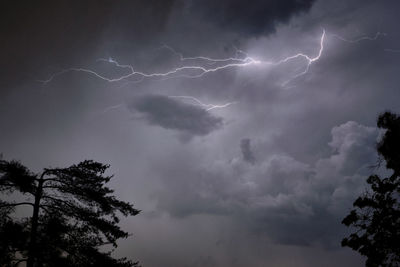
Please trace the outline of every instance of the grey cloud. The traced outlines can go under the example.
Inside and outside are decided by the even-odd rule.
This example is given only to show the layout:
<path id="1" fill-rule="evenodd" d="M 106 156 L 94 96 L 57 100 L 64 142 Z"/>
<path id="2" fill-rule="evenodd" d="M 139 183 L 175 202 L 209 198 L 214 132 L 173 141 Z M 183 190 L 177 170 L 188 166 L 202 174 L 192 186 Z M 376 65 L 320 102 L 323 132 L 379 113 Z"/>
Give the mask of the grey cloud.
<path id="1" fill-rule="evenodd" d="M 190 7 L 193 13 L 199 13 L 207 21 L 211 21 L 223 28 L 242 35 L 251 36 L 257 36 L 274 32 L 277 24 L 286 22 L 293 16 L 301 12 L 309 11 L 315 0 L 269 0 L 267 1 L 263 0 L 251 1 L 251 2 L 239 0 L 225 0 L 221 1 L 209 0 L 195 0 L 190 2 Z"/>
<path id="2" fill-rule="evenodd" d="M 245 138 L 241 140 L 240 145 L 241 150 L 243 158 L 245 161 L 250 163 L 253 164 L 255 163 L 256 159 L 251 149 L 251 143 L 250 145 L 251 140 L 249 138 Z"/>
<path id="3" fill-rule="evenodd" d="M 0 12 L 0 34 L 7 37 L 7 42 L 3 42 L 0 46 L 2 51 L 7 51 L 3 55 L 0 65 L 0 79 L 2 84 L 13 84 L 35 78 L 40 79 L 49 66 L 61 68 L 72 65 L 80 65 L 93 60 L 93 53 L 105 42 L 120 42 L 122 38 L 125 42 L 129 39 L 135 43 L 147 43 L 162 32 L 168 18 L 170 11 L 176 0 L 167 0 L 159 1 L 155 0 L 109 1 L 104 0 L 96 1 L 92 0 L 71 2 L 66 0 L 57 1 L 45 0 L 39 1 L 22 3 L 13 1 L 2 1 Z"/>
<path id="4" fill-rule="evenodd" d="M 270 238 L 281 244 L 300 245 L 310 245 L 314 243 L 319 243 L 325 246 L 337 246 L 342 230 L 340 220 L 357 194 L 361 192 L 367 175 L 365 168 L 373 163 L 377 159 L 373 149 L 380 132 L 375 128 L 364 126 L 352 121 L 332 128 L 332 139 L 329 145 L 334 149 L 329 157 L 317 160 L 314 164 L 306 164 L 287 155 L 273 155 L 253 166 L 247 164 L 238 158 L 227 161 L 209 162 L 204 166 L 196 166 L 189 169 L 183 167 L 178 169 L 174 168 L 162 169 L 163 174 L 169 177 L 166 186 L 171 192 L 167 190 L 159 193 L 159 209 L 167 211 L 174 216 L 183 217 L 195 214 L 213 214 L 228 215 L 244 225 L 250 226 L 251 231 L 265 234 Z M 242 139 L 243 147 L 248 148 L 249 139 Z"/>
<path id="5" fill-rule="evenodd" d="M 65 166 L 89 157 L 111 165 L 116 180 L 115 187 L 117 196 L 133 203 L 144 211 L 141 215 L 127 220 L 124 227 L 135 236 L 122 242 L 116 252 L 140 261 L 145 266 L 188 266 L 192 263 L 211 265 L 206 259 L 210 254 L 219 266 L 363 266 L 363 260 L 349 249 L 325 250 L 331 243 L 339 247 L 342 228 L 340 221 L 350 208 L 353 201 L 365 187 L 365 177 L 373 171 L 370 166 L 376 163 L 375 145 L 376 131 L 375 126 L 377 114 L 388 108 L 399 113 L 399 54 L 383 50 L 400 48 L 398 0 L 376 1 L 315 1 L 309 10 L 304 6 L 302 15 L 288 15 L 287 23 L 264 8 L 273 1 L 239 1 L 215 0 L 156 0 L 82 1 L 78 2 L 41 0 L 20 5 L 20 1 L 2 1 L 0 30 L 5 41 L 0 44 L 3 57 L 0 63 L 0 120 L 3 127 L 0 132 L 0 147 L 6 158 L 19 159 L 38 171 L 47 166 Z M 327 31 L 323 54 L 310 68 L 308 73 L 293 80 L 283 89 L 280 84 L 305 69 L 305 61 L 300 59 L 278 66 L 254 66 L 227 69 L 207 74 L 197 79 L 146 79 L 136 83 L 141 77 L 131 77 L 133 83 L 107 83 L 84 73 L 69 73 L 44 86 L 36 81 L 62 68 L 79 67 L 94 68 L 106 76 L 113 76 L 128 71 L 97 63 L 95 59 L 111 57 L 123 64 L 131 64 L 138 72 L 163 72 L 183 64 L 176 55 L 158 47 L 165 43 L 185 56 L 230 57 L 236 55 L 232 44 L 257 59 L 274 61 L 301 52 L 314 57 L 318 52 L 321 27 Z M 147 103 L 162 103 L 136 109 L 146 96 L 129 104 L 130 111 L 123 108 L 102 111 L 139 95 L 148 93 L 170 95 L 192 95 L 204 102 L 217 104 L 234 101 L 240 103 L 224 109 L 215 109 L 208 113 L 182 103 L 147 97 Z M 251 136 L 250 150 L 256 159 L 254 166 L 245 161 L 240 147 L 240 139 Z M 331 36 L 335 34 L 352 40 L 362 36 L 373 36 L 378 30 L 388 34 L 375 40 L 349 44 Z M 176 137 L 207 136 L 194 138 L 183 146 Z M 176 118 L 191 118 L 183 125 L 172 121 Z M 143 120 L 129 121 L 133 112 Z M 275 243 L 310 245 L 306 246 L 283 246 Z M 212 246 L 218 239 L 223 240 L 217 248 Z M 151 219 L 146 215 L 149 211 L 156 215 Z M 172 113 L 159 111 L 161 106 Z M 243 10 L 237 11 L 233 5 L 237 5 Z"/>
<path id="6" fill-rule="evenodd" d="M 129 106 L 130 109 L 137 112 L 142 115 L 145 120 L 150 124 L 159 126 L 168 129 L 175 130 L 190 137 L 193 136 L 204 136 L 222 127 L 222 118 L 213 115 L 201 107 L 185 103 L 176 99 L 161 95 L 145 95 L 136 97 Z"/>
<path id="7" fill-rule="evenodd" d="M 344 175 L 349 172 L 351 173 L 355 170 L 360 169 L 368 170 L 369 165 L 360 165 L 361 162 L 373 163 L 376 158 L 375 146 L 365 146 L 365 144 L 375 144 L 377 141 L 378 130 L 374 127 L 367 127 L 359 124 L 353 121 L 350 121 L 332 129 L 332 141 L 328 144 L 337 154 L 332 156 L 330 160 L 336 164 L 334 165 L 340 166 L 340 170 Z"/>

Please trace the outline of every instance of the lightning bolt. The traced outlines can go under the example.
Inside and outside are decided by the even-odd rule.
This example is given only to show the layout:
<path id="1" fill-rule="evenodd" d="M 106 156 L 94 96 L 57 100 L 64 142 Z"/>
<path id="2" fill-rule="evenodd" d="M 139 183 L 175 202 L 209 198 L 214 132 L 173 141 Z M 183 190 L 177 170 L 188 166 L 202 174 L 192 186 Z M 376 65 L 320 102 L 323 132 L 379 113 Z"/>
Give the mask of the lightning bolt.
<path id="1" fill-rule="evenodd" d="M 193 104 L 199 106 L 203 107 L 206 111 L 211 111 L 209 110 L 224 108 L 234 104 L 236 104 L 239 102 L 230 102 L 223 104 L 218 105 L 214 104 L 206 104 L 202 102 L 198 99 L 192 96 L 168 96 L 171 98 L 180 98 L 189 100 L 193 101 Z"/>
<path id="2" fill-rule="evenodd" d="M 248 54 L 243 51 L 239 49 L 237 49 L 234 45 L 235 51 L 236 49 L 235 57 L 223 58 L 220 59 L 207 57 L 203 56 L 189 57 L 184 57 L 182 53 L 177 52 L 176 50 L 169 46 L 164 44 L 162 47 L 170 51 L 174 54 L 177 55 L 180 60 L 180 61 L 197 60 L 201 60 L 205 61 L 210 64 L 214 64 L 220 62 L 224 62 L 235 61 L 245 63 L 249 61 L 258 61 L 248 56 Z M 245 55 L 247 57 L 243 58 L 238 57 L 239 54 Z"/>
<path id="3" fill-rule="evenodd" d="M 100 59 L 97 61 L 105 61 L 121 69 L 128 69 L 130 73 L 123 75 L 116 78 L 109 78 L 93 70 L 84 68 L 71 68 L 63 70 L 52 75 L 46 80 L 39 81 L 45 84 L 49 83 L 56 77 L 66 73 L 74 71 L 77 72 L 83 72 L 94 76 L 102 80 L 109 82 L 117 82 L 126 80 L 131 77 L 135 77 L 136 76 L 145 78 L 160 77 L 168 77 L 181 72 L 189 70 L 197 71 L 199 74 L 187 75 L 181 75 L 181 77 L 193 78 L 197 78 L 202 77 L 205 73 L 215 72 L 223 69 L 235 67 L 243 67 L 256 64 L 260 64 L 261 62 L 257 60 L 251 58 L 243 59 L 234 59 L 238 62 L 232 62 L 218 67 L 210 68 L 204 67 L 200 65 L 187 65 L 169 70 L 169 71 L 158 73 L 147 73 L 139 71 L 135 71 L 131 65 L 122 64 L 111 58 L 109 59 Z"/>
<path id="4" fill-rule="evenodd" d="M 145 78 L 160 78 L 161 80 L 175 78 L 200 78 L 207 74 L 216 72 L 232 68 L 239 68 L 251 66 L 277 66 L 285 64 L 298 59 L 303 59 L 305 63 L 303 70 L 293 75 L 281 84 L 283 87 L 290 88 L 295 86 L 287 86 L 292 81 L 308 73 L 311 66 L 320 59 L 324 51 L 324 44 L 326 37 L 326 32 L 323 28 L 319 41 L 319 47 L 315 56 L 311 56 L 302 52 L 274 61 L 261 60 L 250 56 L 245 52 L 235 47 L 235 56 L 224 58 L 215 58 L 203 56 L 186 57 L 169 46 L 164 45 L 160 48 L 169 50 L 177 57 L 182 66 L 170 69 L 164 72 L 145 72 L 136 70 L 132 65 L 122 64 L 112 58 L 101 58 L 96 61 L 111 65 L 125 74 L 112 78 L 102 74 L 92 69 L 84 68 L 70 68 L 62 70 L 51 75 L 48 79 L 39 81 L 45 84 L 51 83 L 57 77 L 65 74 L 69 72 L 80 72 L 88 74 L 106 82 L 112 83 L 123 82 L 121 87 L 129 84 L 142 82 Z M 199 106 L 208 111 L 225 108 L 237 103 L 238 102 L 228 102 L 224 104 L 207 104 L 192 96 L 177 95 L 168 97 L 173 98 L 179 98 L 187 101 L 191 101 L 191 104 Z M 347 39 L 335 34 L 329 34 L 333 37 L 345 42 L 352 43 L 358 43 L 364 41 L 374 41 L 382 36 L 386 36 L 386 33 L 378 32 L 373 36 L 364 36 L 354 39 Z M 105 109 L 103 113 L 116 109 L 121 108 L 123 104 L 119 104 Z M 390 49 L 385 49 L 386 52 L 400 53 L 400 50 Z"/>
<path id="5" fill-rule="evenodd" d="M 342 41 L 350 43 L 359 43 L 359 42 L 368 40 L 369 41 L 373 41 L 377 40 L 380 36 L 387 36 L 387 34 L 383 32 L 378 32 L 373 36 L 363 36 L 356 39 L 347 39 L 341 36 L 335 34 L 331 34 L 331 36 L 336 38 Z"/>
<path id="6" fill-rule="evenodd" d="M 322 35 L 320 39 L 320 47 L 318 53 L 315 57 L 311 57 L 305 54 L 301 53 L 299 53 L 293 56 L 288 57 L 278 62 L 279 64 L 288 62 L 290 60 L 297 58 L 303 58 L 307 61 L 305 69 L 301 72 L 297 74 L 290 79 L 282 83 L 282 86 L 286 86 L 288 83 L 297 78 L 304 75 L 308 72 L 311 65 L 318 60 L 319 60 L 322 55 L 322 54 L 324 47 L 324 42 L 326 33 L 324 29 Z"/>
<path id="7" fill-rule="evenodd" d="M 106 76 L 94 70 L 85 68 L 70 68 L 55 73 L 45 80 L 40 81 L 45 84 L 49 83 L 58 76 L 71 72 L 82 72 L 93 76 L 107 82 L 112 83 L 124 81 L 127 84 L 140 82 L 147 78 L 158 78 L 162 79 L 179 78 L 200 78 L 207 74 L 216 72 L 232 68 L 239 68 L 251 66 L 277 66 L 288 63 L 299 58 L 304 59 L 305 65 L 303 70 L 295 74 L 287 80 L 282 83 L 283 87 L 295 79 L 307 74 L 312 64 L 319 60 L 323 54 L 326 35 L 326 31 L 322 28 L 322 33 L 319 42 L 319 49 L 315 56 L 311 56 L 301 52 L 281 59 L 276 61 L 269 61 L 261 60 L 251 57 L 245 52 L 236 48 L 236 53 L 234 57 L 222 58 L 215 58 L 203 56 L 187 57 L 167 45 L 163 45 L 162 48 L 167 49 L 177 56 L 182 64 L 180 67 L 172 68 L 164 72 L 145 72 L 136 70 L 132 65 L 122 64 L 112 58 L 105 59 L 103 58 L 97 60 L 111 65 L 120 70 L 125 72 L 125 74 L 112 78 Z M 342 41 L 350 43 L 357 43 L 366 40 L 375 41 L 381 36 L 386 36 L 386 33 L 378 32 L 373 36 L 365 36 L 355 39 L 347 39 L 335 34 L 330 35 Z M 208 104 L 201 105 L 197 100 L 191 99 L 196 103 L 203 106 Z M 389 52 L 397 52 L 394 49 Z M 217 108 L 217 104 L 212 108 Z"/>
<path id="8" fill-rule="evenodd" d="M 46 85 L 58 76 L 59 76 L 69 72 L 83 72 L 110 83 L 123 81 L 134 82 L 139 82 L 146 78 L 169 78 L 174 77 L 197 78 L 204 76 L 206 74 L 215 72 L 230 68 L 241 67 L 245 67 L 255 65 L 264 65 L 277 66 L 298 58 L 304 58 L 306 61 L 306 65 L 304 71 L 295 75 L 291 80 L 307 73 L 311 64 L 318 60 L 322 55 L 324 39 L 325 39 L 325 31 L 324 29 L 320 39 L 320 47 L 317 56 L 313 57 L 303 53 L 299 53 L 282 59 L 277 61 L 262 61 L 249 56 L 242 50 L 236 49 L 236 57 L 223 58 L 219 59 L 202 56 L 190 57 L 185 57 L 170 47 L 164 45 L 165 48 L 170 50 L 179 57 L 180 61 L 184 63 L 189 62 L 189 64 L 184 64 L 180 67 L 174 68 L 164 72 L 152 73 L 148 73 L 135 70 L 132 65 L 122 64 L 112 58 L 104 59 L 103 58 L 96 60 L 110 64 L 121 70 L 127 70 L 126 74 L 119 76 L 115 78 L 111 78 L 99 73 L 94 70 L 85 68 L 69 68 L 55 73 L 45 80 L 40 81 Z M 140 79 L 136 81 L 130 81 L 129 79 L 136 77 Z M 203 62 L 208 63 L 208 66 L 204 66 Z M 220 64 L 217 66 L 210 66 L 210 65 Z M 237 56 L 239 55 L 244 55 L 241 57 Z"/>
<path id="9" fill-rule="evenodd" d="M 121 102 L 121 104 L 119 104 L 111 106 L 108 107 L 103 110 L 102 113 L 106 113 L 110 111 L 118 109 L 123 107 L 124 106 Z"/>
<path id="10" fill-rule="evenodd" d="M 209 111 L 215 109 L 220 109 L 225 108 L 231 105 L 239 103 L 237 102 L 230 102 L 223 104 L 206 104 L 201 101 L 198 99 L 192 96 L 167 96 L 170 98 L 178 98 L 191 101 L 191 104 L 202 107 L 203 108 L 207 111 Z M 120 108 L 124 107 L 124 104 L 120 103 L 106 108 L 100 113 L 103 114 L 104 114 L 114 110 L 120 109 Z"/>

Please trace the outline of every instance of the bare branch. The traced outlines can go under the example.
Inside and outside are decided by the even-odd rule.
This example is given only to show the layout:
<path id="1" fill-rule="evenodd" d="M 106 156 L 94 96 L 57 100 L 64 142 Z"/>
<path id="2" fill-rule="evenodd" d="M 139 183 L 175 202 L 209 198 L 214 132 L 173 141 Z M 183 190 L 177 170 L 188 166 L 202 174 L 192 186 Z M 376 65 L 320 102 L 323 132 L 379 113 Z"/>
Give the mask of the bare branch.
<path id="1" fill-rule="evenodd" d="M 2 204 L 1 203 L 0 208 L 9 207 L 13 207 L 23 205 L 29 205 L 34 206 L 34 204 L 29 202 L 22 202 L 18 203 L 8 203 Z"/>

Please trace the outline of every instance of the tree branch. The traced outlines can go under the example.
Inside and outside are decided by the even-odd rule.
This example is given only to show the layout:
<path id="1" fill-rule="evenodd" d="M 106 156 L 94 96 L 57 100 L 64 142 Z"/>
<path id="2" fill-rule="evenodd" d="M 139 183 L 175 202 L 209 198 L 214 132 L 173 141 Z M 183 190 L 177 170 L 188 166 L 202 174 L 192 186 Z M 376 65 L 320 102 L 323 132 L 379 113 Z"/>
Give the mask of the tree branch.
<path id="1" fill-rule="evenodd" d="M 21 259 L 17 261 L 12 265 L 14 266 L 18 266 L 20 263 L 25 262 L 28 260 L 26 259 Z"/>
<path id="2" fill-rule="evenodd" d="M 22 202 L 18 203 L 10 203 L 2 204 L 1 203 L 0 208 L 9 207 L 13 207 L 21 205 L 29 205 L 34 206 L 34 204 L 29 202 Z"/>

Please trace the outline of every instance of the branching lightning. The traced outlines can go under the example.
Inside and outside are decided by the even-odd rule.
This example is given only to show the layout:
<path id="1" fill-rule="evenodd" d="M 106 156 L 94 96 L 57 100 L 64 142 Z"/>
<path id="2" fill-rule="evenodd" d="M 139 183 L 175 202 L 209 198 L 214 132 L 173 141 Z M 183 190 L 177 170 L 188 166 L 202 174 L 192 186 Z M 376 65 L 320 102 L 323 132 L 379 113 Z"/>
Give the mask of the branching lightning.
<path id="1" fill-rule="evenodd" d="M 282 84 L 284 86 L 294 79 L 306 74 L 309 70 L 310 66 L 316 61 L 319 60 L 322 55 L 322 54 L 324 47 L 325 34 L 326 35 L 324 28 L 323 31 L 322 35 L 320 39 L 320 46 L 318 54 L 314 57 L 311 57 L 305 54 L 301 53 L 299 53 L 293 56 L 286 58 L 277 63 L 279 64 L 287 62 L 290 60 L 301 57 L 305 59 L 306 59 L 307 63 L 305 68 L 304 71 L 300 72 L 290 79 L 286 81 Z"/>
<path id="2" fill-rule="evenodd" d="M 326 36 L 326 32 L 323 28 L 319 41 L 319 48 L 315 56 L 311 56 L 301 52 L 281 59 L 276 61 L 267 61 L 258 59 L 251 57 L 245 52 L 235 47 L 236 52 L 234 57 L 220 58 L 214 58 L 203 56 L 186 57 L 181 53 L 178 52 L 171 47 L 164 45 L 160 48 L 167 49 L 177 56 L 182 66 L 169 69 L 164 72 L 145 72 L 136 70 L 132 65 L 122 64 L 112 58 L 105 59 L 103 58 L 96 60 L 113 66 L 117 69 L 125 73 L 125 74 L 112 78 L 98 72 L 92 69 L 84 68 L 71 68 L 59 71 L 51 75 L 48 79 L 41 81 L 45 84 L 49 83 L 59 76 L 71 72 L 82 72 L 93 76 L 109 83 L 124 82 L 124 85 L 131 83 L 138 83 L 147 78 L 154 78 L 167 79 L 183 77 L 186 78 L 200 78 L 207 74 L 220 71 L 231 68 L 236 68 L 254 66 L 277 66 L 288 63 L 297 59 L 302 59 L 306 62 L 303 70 L 291 76 L 289 79 L 282 83 L 283 87 L 295 79 L 308 73 L 311 65 L 320 59 L 324 50 L 324 44 Z M 219 108 L 225 108 L 237 102 L 231 102 L 219 105 L 209 104 L 205 104 L 195 97 L 189 96 L 171 96 L 169 97 L 185 99 L 193 102 L 192 104 L 198 105 L 206 109 L 207 111 Z M 355 43 L 368 40 L 372 41 L 376 40 L 381 36 L 386 36 L 386 33 L 378 32 L 373 36 L 364 36 L 353 40 L 344 38 L 335 34 L 329 35 L 344 42 Z M 384 51 L 393 52 L 398 52 L 398 50 L 388 49 Z"/>
<path id="3" fill-rule="evenodd" d="M 181 77 L 193 78 L 197 78 L 202 77 L 205 73 L 215 72 L 223 69 L 235 67 L 243 67 L 256 64 L 260 64 L 262 62 L 251 58 L 241 59 L 236 59 L 232 60 L 238 62 L 231 62 L 218 67 L 210 68 L 204 67 L 200 65 L 184 65 L 184 66 L 175 68 L 165 72 L 155 73 L 147 73 L 135 70 L 131 65 L 121 64 L 115 60 L 111 58 L 108 59 L 98 59 L 101 61 L 105 61 L 121 69 L 128 69 L 130 72 L 127 74 L 120 76 L 116 78 L 109 78 L 93 70 L 84 68 L 71 68 L 63 70 L 52 75 L 46 80 L 40 81 L 45 84 L 50 82 L 56 77 L 66 73 L 74 71 L 77 72 L 84 72 L 92 75 L 98 78 L 108 82 L 117 82 L 126 80 L 131 77 L 135 77 L 136 76 L 145 78 L 160 77 L 162 78 L 171 76 L 187 70 L 197 71 L 199 74 L 185 75 L 181 75 Z"/>
<path id="4" fill-rule="evenodd" d="M 45 80 L 40 81 L 45 84 L 49 83 L 55 78 L 68 72 L 83 72 L 110 83 L 124 81 L 128 83 L 135 83 L 143 81 L 146 78 L 159 78 L 164 79 L 181 77 L 190 78 L 199 78 L 206 74 L 215 72 L 230 68 L 245 67 L 257 65 L 260 66 L 276 66 L 284 64 L 296 59 L 301 58 L 305 59 L 305 65 L 304 70 L 296 74 L 284 83 L 283 85 L 307 73 L 311 65 L 315 62 L 319 60 L 323 52 L 326 33 L 323 28 L 320 40 L 317 55 L 313 57 L 304 53 L 300 52 L 294 55 L 286 57 L 277 61 L 267 61 L 258 59 L 251 57 L 245 52 L 236 48 L 236 52 L 234 57 L 222 58 L 214 58 L 203 56 L 186 57 L 167 45 L 161 47 L 167 49 L 177 56 L 182 64 L 180 67 L 172 68 L 164 72 L 146 72 L 135 70 L 132 65 L 122 64 L 112 58 L 105 59 L 103 58 L 96 60 L 110 64 L 123 71 L 126 69 L 127 73 L 113 78 L 108 77 L 94 70 L 85 68 L 69 68 L 55 73 Z M 348 39 L 332 33 L 331 36 L 345 42 L 352 43 L 356 43 L 367 40 L 373 41 L 378 39 L 381 36 L 386 36 L 387 34 L 382 32 L 378 32 L 373 36 L 365 36 L 355 39 Z M 393 49 L 389 52 L 395 52 Z M 137 78 L 132 81 L 131 78 Z"/>
<path id="5" fill-rule="evenodd" d="M 323 30 L 320 40 L 320 47 L 317 56 L 313 57 L 303 53 L 299 53 L 282 59 L 277 61 L 265 61 L 256 59 L 247 55 L 244 51 L 237 49 L 235 57 L 223 58 L 217 59 L 203 56 L 189 57 L 185 57 L 167 45 L 162 46 L 177 55 L 182 63 L 182 66 L 178 67 L 162 72 L 149 73 L 135 70 L 132 65 L 122 64 L 112 58 L 97 60 L 113 65 L 119 69 L 128 71 L 128 73 L 115 78 L 111 78 L 99 73 L 94 70 L 85 68 L 69 68 L 53 74 L 46 80 L 40 81 L 45 84 L 49 83 L 55 78 L 68 72 L 83 72 L 110 83 L 124 81 L 133 82 L 128 79 L 137 77 L 139 82 L 145 78 L 169 78 L 174 77 L 197 78 L 204 76 L 206 74 L 211 73 L 230 68 L 241 67 L 245 67 L 255 65 L 264 65 L 277 66 L 298 58 L 304 58 L 306 61 L 306 65 L 304 71 L 295 75 L 292 79 L 296 78 L 307 73 L 311 64 L 318 60 L 322 55 L 325 36 L 325 30 Z"/>
<path id="6" fill-rule="evenodd" d="M 169 46 L 164 44 L 162 47 L 170 51 L 179 57 L 180 61 L 198 60 L 202 60 L 205 61 L 210 64 L 214 64 L 219 62 L 223 62 L 236 61 L 246 63 L 244 62 L 251 61 L 257 61 L 248 56 L 248 54 L 234 46 L 235 50 L 236 50 L 235 57 L 223 58 L 219 59 L 202 56 L 190 57 L 184 57 L 182 53 L 177 52 L 176 50 Z M 245 56 L 245 58 L 240 58 L 238 55 L 240 54 Z"/>
<path id="7" fill-rule="evenodd" d="M 347 39 L 341 36 L 335 34 L 331 34 L 331 36 L 336 38 L 342 41 L 350 43 L 358 43 L 362 41 L 374 41 L 378 39 L 379 37 L 383 36 L 387 36 L 387 34 L 383 32 L 378 32 L 373 36 L 363 36 L 356 39 Z"/>
<path id="8" fill-rule="evenodd" d="M 206 104 L 201 101 L 198 99 L 192 96 L 168 96 L 171 98 L 179 98 L 187 100 L 192 101 L 192 104 L 203 107 L 205 110 L 210 111 L 210 110 L 224 108 L 234 104 L 237 104 L 237 102 L 230 102 L 223 104 Z"/>

